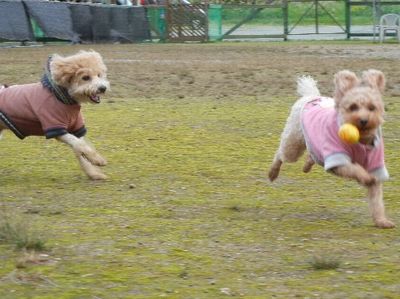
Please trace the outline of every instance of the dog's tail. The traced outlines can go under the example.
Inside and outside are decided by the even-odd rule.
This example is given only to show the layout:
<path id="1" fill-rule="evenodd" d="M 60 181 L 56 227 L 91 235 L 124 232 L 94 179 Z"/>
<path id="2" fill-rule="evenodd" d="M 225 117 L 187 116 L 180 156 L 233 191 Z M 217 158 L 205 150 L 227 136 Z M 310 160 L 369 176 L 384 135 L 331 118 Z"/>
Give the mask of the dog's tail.
<path id="1" fill-rule="evenodd" d="M 319 90 L 317 86 L 317 82 L 310 76 L 302 76 L 298 78 L 297 83 L 297 91 L 299 95 L 303 97 L 306 96 L 320 96 L 320 94 Z"/>

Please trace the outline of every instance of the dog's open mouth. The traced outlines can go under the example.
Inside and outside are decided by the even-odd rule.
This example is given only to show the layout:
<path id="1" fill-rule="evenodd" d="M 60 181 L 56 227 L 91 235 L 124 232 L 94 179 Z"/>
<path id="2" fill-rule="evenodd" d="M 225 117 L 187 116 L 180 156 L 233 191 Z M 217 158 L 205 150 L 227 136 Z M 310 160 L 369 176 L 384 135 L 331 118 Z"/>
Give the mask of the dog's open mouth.
<path id="1" fill-rule="evenodd" d="M 97 94 L 93 94 L 89 95 L 90 100 L 95 103 L 97 104 L 100 103 L 101 99 L 100 101 L 100 96 Z"/>
<path id="2" fill-rule="evenodd" d="M 362 128 L 358 128 L 361 135 L 369 135 L 371 133 L 371 129 L 373 128 L 367 127 L 360 127 Z"/>

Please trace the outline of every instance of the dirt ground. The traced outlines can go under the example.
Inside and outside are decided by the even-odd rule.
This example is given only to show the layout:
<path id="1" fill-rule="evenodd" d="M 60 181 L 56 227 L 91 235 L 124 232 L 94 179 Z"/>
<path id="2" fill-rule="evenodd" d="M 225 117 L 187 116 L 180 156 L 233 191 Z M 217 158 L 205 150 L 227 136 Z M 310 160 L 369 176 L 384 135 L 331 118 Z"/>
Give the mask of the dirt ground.
<path id="1" fill-rule="evenodd" d="M 319 81 L 322 89 L 328 93 L 332 91 L 332 76 L 339 69 L 349 69 L 357 72 L 370 68 L 379 68 L 387 74 L 389 95 L 398 95 L 400 79 L 398 75 L 399 71 L 395 63 L 400 57 L 397 44 L 377 44 L 358 42 L 325 42 L 303 43 L 299 42 L 277 43 L 232 43 L 195 45 L 191 44 L 152 44 L 103 46 L 99 45 L 83 47 L 87 49 L 95 48 L 103 54 L 109 67 L 113 88 L 112 97 L 154 98 L 163 97 L 177 98 L 188 97 L 211 97 L 220 98 L 236 96 L 295 96 L 295 77 L 302 74 L 311 74 Z M 15 83 L 28 82 L 40 76 L 43 64 L 49 54 L 56 52 L 68 54 L 76 51 L 77 47 L 59 47 L 49 46 L 30 49 L 2 49 L 0 55 L 3 63 L 0 82 Z M 29 72 L 29 76 L 21 76 L 21 68 Z M 30 57 L 25 56 L 27 51 Z"/>
<path id="2" fill-rule="evenodd" d="M 112 89 L 99 105 L 83 106 L 89 139 L 108 160 L 105 171 L 110 178 L 104 182 L 91 182 L 81 172 L 72 154 L 66 146 L 34 137 L 21 141 L 7 131 L 1 141 L 0 220 L 26 228 L 28 234 L 40 235 L 45 241 L 45 249 L 31 252 L 15 249 L 15 244 L 1 240 L 2 226 L 0 221 L 0 298 L 227 298 L 398 298 L 400 291 L 398 254 L 400 241 L 398 230 L 380 230 L 373 227 L 365 200 L 365 190 L 356 184 L 332 176 L 317 168 L 307 175 L 301 174 L 301 163 L 285 166 L 277 182 L 271 185 L 266 178 L 266 172 L 279 141 L 279 136 L 291 105 L 296 99 L 296 77 L 305 74 L 312 75 L 318 82 L 322 93 L 331 96 L 333 75 L 339 70 L 349 69 L 358 73 L 369 68 L 381 69 L 387 77 L 385 135 L 387 164 L 392 179 L 385 185 L 385 198 L 388 214 L 395 223 L 400 224 L 400 207 L 398 203 L 400 168 L 398 157 L 400 117 L 400 77 L 398 44 L 349 41 L 297 42 L 178 44 L 89 45 L 72 46 L 51 44 L 40 47 L 0 48 L 0 82 L 10 84 L 30 83 L 39 80 L 47 57 L 52 53 L 71 54 L 81 49 L 94 49 L 102 54 L 108 67 Z M 314 261 L 319 258 L 325 261 L 336 261 L 330 269 L 318 270 Z"/>

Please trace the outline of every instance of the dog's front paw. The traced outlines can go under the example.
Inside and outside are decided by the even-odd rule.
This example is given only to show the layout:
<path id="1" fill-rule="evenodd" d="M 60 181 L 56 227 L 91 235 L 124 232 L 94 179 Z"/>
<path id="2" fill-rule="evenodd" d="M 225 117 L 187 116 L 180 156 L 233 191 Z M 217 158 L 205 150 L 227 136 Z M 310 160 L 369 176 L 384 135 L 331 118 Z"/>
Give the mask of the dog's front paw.
<path id="1" fill-rule="evenodd" d="M 89 174 L 88 175 L 91 180 L 103 180 L 107 179 L 107 177 L 104 173 L 98 172 L 97 173 L 93 173 Z"/>
<path id="2" fill-rule="evenodd" d="M 395 224 L 391 221 L 385 218 L 384 219 L 374 220 L 375 224 L 376 227 L 381 228 L 387 229 L 390 228 L 394 228 L 395 226 Z"/>
<path id="3" fill-rule="evenodd" d="M 86 147 L 85 149 L 81 151 L 81 155 L 92 164 L 98 166 L 105 166 L 107 163 L 106 159 L 104 158 L 93 149 L 90 147 Z"/>
<path id="4" fill-rule="evenodd" d="M 107 163 L 106 159 L 101 156 L 101 155 L 96 152 L 95 154 L 90 161 L 93 165 L 99 166 L 103 166 L 107 165 Z"/>
<path id="5" fill-rule="evenodd" d="M 358 180 L 360 183 L 361 184 L 368 187 L 373 185 L 377 183 L 377 178 L 369 174 L 365 174 L 367 175 L 360 176 Z"/>

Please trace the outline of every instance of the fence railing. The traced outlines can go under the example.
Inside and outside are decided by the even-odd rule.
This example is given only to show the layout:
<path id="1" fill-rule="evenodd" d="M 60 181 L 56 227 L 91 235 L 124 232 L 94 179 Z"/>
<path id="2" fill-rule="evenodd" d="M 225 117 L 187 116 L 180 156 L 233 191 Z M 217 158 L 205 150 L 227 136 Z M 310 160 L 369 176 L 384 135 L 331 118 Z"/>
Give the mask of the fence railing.
<path id="1" fill-rule="evenodd" d="M 55 3 L 72 2 L 67 5 L 73 7 L 74 14 L 81 15 L 83 10 L 88 10 L 88 4 L 94 4 L 91 13 L 104 4 L 104 9 L 110 10 L 110 16 L 115 12 L 114 5 L 124 3 L 144 4 L 142 10 L 145 17 L 141 22 L 147 26 L 152 33 L 148 38 L 169 41 L 206 41 L 210 40 L 272 38 L 287 40 L 296 35 L 319 35 L 322 40 L 324 34 L 339 34 L 345 38 L 375 36 L 374 28 L 381 14 L 391 12 L 400 13 L 400 1 L 372 0 L 207 0 L 72 0 L 67 1 L 54 1 Z M 100 25 L 90 32 L 86 32 L 87 26 L 82 26 L 80 34 L 89 34 L 86 38 L 90 40 L 90 34 L 97 38 L 100 33 L 108 30 L 113 34 L 112 38 L 129 41 L 137 36 L 131 29 L 137 26 L 136 22 L 124 27 L 124 21 L 119 17 L 107 18 L 95 18 L 102 21 Z M 50 12 L 46 10 L 43 14 L 42 22 L 36 22 L 34 32 L 35 37 L 44 38 L 49 35 L 49 31 L 54 31 L 54 26 L 50 24 L 45 28 L 41 28 L 45 23 L 45 15 Z M 0 38 L 7 39 L 13 36 L 3 32 L 9 25 L 11 33 L 15 34 L 15 29 L 5 20 L 0 20 Z M 361 32 L 355 24 L 360 19 L 359 11 L 363 11 L 363 28 Z M 21 1 L 0 1 L 0 5 L 18 6 Z M 61 28 L 57 35 L 53 34 L 55 38 L 64 38 L 66 25 Z M 30 40 L 30 34 L 27 29 L 25 37 L 19 37 L 14 40 Z M 324 32 L 327 24 L 334 28 L 328 32 Z M 78 18 L 81 23 L 89 18 Z M 246 30 L 257 26 L 259 30 Z M 13 21 L 21 19 L 11 17 L 12 11 L 10 17 Z M 130 13 L 139 13 L 131 8 Z M 80 6 L 77 2 L 87 5 Z M 52 2 L 40 1 L 48 4 Z M 129 35 L 125 34 L 129 28 Z M 114 36 L 116 31 L 119 36 Z M 145 36 L 142 40 L 148 40 Z M 76 26 L 75 22 L 72 27 Z"/>

